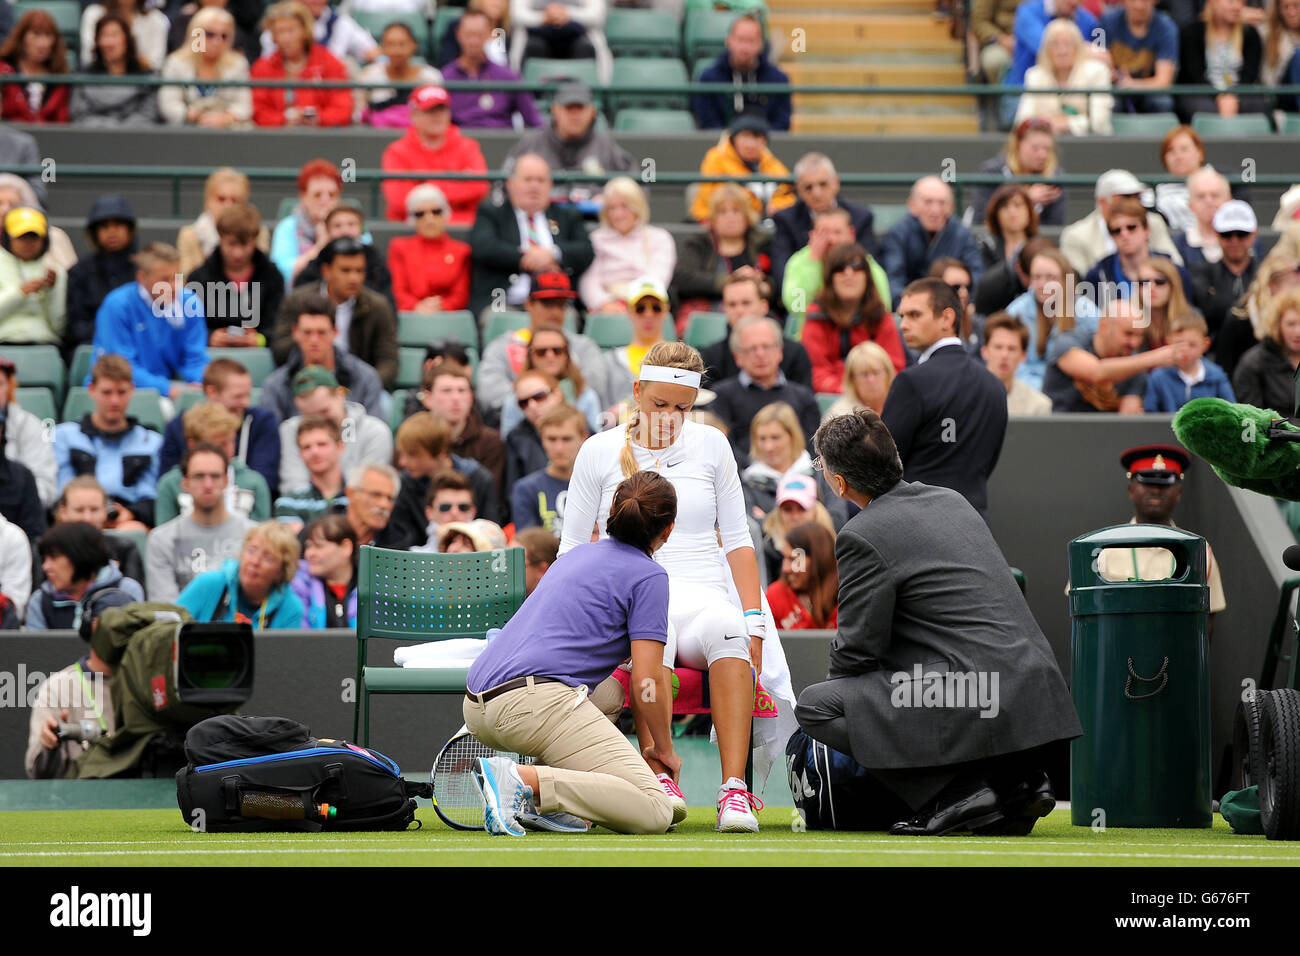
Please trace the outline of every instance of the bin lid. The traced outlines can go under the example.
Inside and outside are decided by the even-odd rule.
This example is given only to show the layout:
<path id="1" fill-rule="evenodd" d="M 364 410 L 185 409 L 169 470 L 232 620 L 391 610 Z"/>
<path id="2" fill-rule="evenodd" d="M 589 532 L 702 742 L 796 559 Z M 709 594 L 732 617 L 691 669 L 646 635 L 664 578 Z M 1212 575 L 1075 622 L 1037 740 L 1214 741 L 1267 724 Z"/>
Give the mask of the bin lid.
<path id="1" fill-rule="evenodd" d="M 1100 588 L 1146 589 L 1179 586 L 1205 587 L 1207 583 L 1207 550 L 1204 538 L 1182 529 L 1163 525 L 1139 524 L 1124 524 L 1107 527 L 1081 536 L 1068 543 L 1068 557 L 1071 592 L 1086 588 Z M 1167 580 L 1149 581 L 1107 581 L 1099 574 L 1096 560 L 1102 552 L 1111 549 L 1158 548 L 1168 550 L 1173 555 L 1174 567 Z"/>

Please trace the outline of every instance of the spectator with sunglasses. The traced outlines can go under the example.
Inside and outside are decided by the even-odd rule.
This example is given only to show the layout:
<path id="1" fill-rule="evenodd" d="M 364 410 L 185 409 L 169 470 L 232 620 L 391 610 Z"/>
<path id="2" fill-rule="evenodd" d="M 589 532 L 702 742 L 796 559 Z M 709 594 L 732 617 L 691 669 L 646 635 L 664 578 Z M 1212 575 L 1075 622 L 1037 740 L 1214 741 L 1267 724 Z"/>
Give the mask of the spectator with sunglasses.
<path id="1" fill-rule="evenodd" d="M 632 393 L 632 386 L 639 376 L 641 361 L 650 348 L 664 339 L 665 318 L 669 313 L 668 291 L 656 278 L 647 275 L 631 283 L 625 307 L 629 313 L 632 329 L 632 340 L 627 346 L 615 348 L 605 353 L 608 367 L 611 397 L 621 402 L 629 400 Z M 593 431 L 599 431 L 600 427 L 593 424 Z"/>
<path id="2" fill-rule="evenodd" d="M 397 326 L 392 309 L 384 296 L 364 287 L 367 263 L 366 246 L 356 238 L 342 237 L 330 241 L 319 254 L 322 280 L 320 287 L 304 286 L 295 289 L 281 304 L 271 346 L 277 363 L 283 364 L 288 360 L 293 344 L 294 319 L 304 310 L 302 306 L 307 297 L 322 295 L 334 306 L 335 346 L 374 368 L 385 387 L 391 389 L 396 379 L 398 364 Z"/>
<path id="3" fill-rule="evenodd" d="M 881 294 L 871 276 L 865 250 L 855 244 L 840 246 L 831 251 L 825 260 L 823 288 L 809 309 L 802 333 L 802 341 L 813 366 L 813 391 L 820 393 L 839 393 L 842 387 L 844 360 L 851 348 L 863 341 L 875 341 L 883 347 L 893 360 L 896 371 L 901 371 L 907 363 L 904 347 L 893 317 L 884 305 Z"/>
<path id="4" fill-rule="evenodd" d="M 1095 303 L 1101 305 L 1113 298 L 1128 298 L 1139 280 L 1140 267 L 1154 256 L 1168 257 L 1151 249 L 1147 211 L 1137 199 L 1120 197 L 1112 201 L 1105 218 L 1107 229 L 1116 247 L 1116 251 L 1095 263 L 1085 277 L 1085 292 L 1089 292 Z M 1180 264 L 1177 268 L 1184 289 L 1191 287 L 1191 278 Z"/>
<path id="5" fill-rule="evenodd" d="M 445 470 L 435 475 L 430 482 L 425 507 L 427 542 L 413 547 L 409 550 L 437 553 L 441 526 L 455 522 L 466 523 L 476 520 L 477 510 L 469 480 L 463 475 L 455 471 Z"/>
<path id="6" fill-rule="evenodd" d="M 592 432 L 601 430 L 603 423 L 603 409 L 599 397 L 587 383 L 581 370 L 572 359 L 563 327 L 558 326 L 539 326 L 534 331 L 527 348 L 524 371 L 539 371 L 554 378 L 558 383 L 564 400 L 582 412 Z M 501 419 L 501 432 L 507 436 L 525 416 L 521 406 L 508 403 L 503 407 Z"/>
<path id="7" fill-rule="evenodd" d="M 786 263 L 781 290 L 782 301 L 791 316 L 804 314 L 824 286 L 823 263 L 830 251 L 838 246 L 854 243 L 856 239 L 850 211 L 842 207 L 834 207 L 815 215 L 814 223 L 807 245 L 793 253 Z M 884 270 L 868 251 L 867 260 L 875 287 L 879 290 L 886 309 L 890 308 L 892 304 L 888 290 L 888 278 Z"/>
<path id="8" fill-rule="evenodd" d="M 962 308 L 957 333 L 966 349 L 973 354 L 979 348 L 981 333 L 972 294 L 973 283 L 970 271 L 960 260 L 950 257 L 944 257 L 933 262 L 927 277 L 932 278 L 939 278 L 957 292 Z"/>
<path id="9" fill-rule="evenodd" d="M 520 478 L 546 467 L 548 461 L 536 426 L 548 411 L 564 403 L 564 396 L 557 379 L 541 371 L 533 370 L 522 373 L 513 385 L 517 406 L 524 417 L 506 433 L 506 488 L 511 490 Z"/>
<path id="10" fill-rule="evenodd" d="M 1222 254 L 1218 262 L 1202 262 L 1191 266 L 1192 286 L 1189 290 L 1196 306 L 1204 316 L 1212 339 L 1216 339 L 1232 308 L 1245 294 L 1258 271 L 1260 259 L 1256 250 L 1258 222 L 1253 210 L 1246 202 L 1231 200 L 1219 207 L 1212 220 Z"/>
<path id="11" fill-rule="evenodd" d="M 249 62 L 241 51 L 244 44 L 232 15 L 225 10 L 214 6 L 201 6 L 186 22 L 178 19 L 172 32 L 181 34 L 172 45 L 173 52 L 162 62 L 161 77 L 174 82 L 178 85 L 158 87 L 157 92 L 158 107 L 164 121 L 173 126 L 192 124 L 209 128 L 248 127 L 252 116 L 252 93 L 249 87 L 211 87 L 203 82 L 213 80 L 241 80 L 249 77 Z M 192 39 L 201 35 L 204 41 L 198 50 L 193 49 Z"/>
<path id="12" fill-rule="evenodd" d="M 451 208 L 442 190 L 429 182 L 415 187 L 406 197 L 407 220 L 416 230 L 415 236 L 393 237 L 388 246 L 388 263 L 398 310 L 430 314 L 465 309 L 468 305 L 470 282 L 470 246 L 446 235 Z"/>

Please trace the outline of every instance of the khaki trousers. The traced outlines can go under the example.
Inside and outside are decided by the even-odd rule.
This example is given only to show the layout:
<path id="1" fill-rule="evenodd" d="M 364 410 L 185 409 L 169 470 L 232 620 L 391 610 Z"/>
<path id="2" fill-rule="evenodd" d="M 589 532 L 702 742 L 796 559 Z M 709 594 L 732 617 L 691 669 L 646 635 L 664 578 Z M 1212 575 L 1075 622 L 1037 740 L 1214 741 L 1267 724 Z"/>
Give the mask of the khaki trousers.
<path id="1" fill-rule="evenodd" d="M 504 694 L 483 704 L 470 695 L 463 700 L 465 725 L 481 742 L 496 749 L 533 756 L 538 762 L 539 791 L 533 796 L 539 813 L 568 812 L 618 832 L 639 834 L 664 833 L 673 822 L 670 800 L 642 757 L 586 694 L 586 688 L 573 688 L 557 682 L 531 682 L 527 686 Z"/>

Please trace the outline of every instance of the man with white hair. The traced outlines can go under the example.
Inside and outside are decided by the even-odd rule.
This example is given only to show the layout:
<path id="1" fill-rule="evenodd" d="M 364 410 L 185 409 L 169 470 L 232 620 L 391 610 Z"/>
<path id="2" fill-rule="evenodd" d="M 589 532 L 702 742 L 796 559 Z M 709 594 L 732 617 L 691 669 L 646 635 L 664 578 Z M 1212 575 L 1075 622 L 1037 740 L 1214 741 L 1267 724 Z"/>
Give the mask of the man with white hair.
<path id="1" fill-rule="evenodd" d="M 1187 268 L 1203 263 L 1217 263 L 1222 257 L 1223 251 L 1213 226 L 1214 217 L 1218 210 L 1232 198 L 1230 184 L 1222 174 L 1207 166 L 1193 173 L 1187 178 L 1188 204 L 1193 220 L 1183 233 L 1175 235 L 1174 242 Z"/>
<path id="2" fill-rule="evenodd" d="M 372 545 L 383 548 L 393 547 L 394 530 L 390 528 L 390 518 L 400 490 L 401 480 L 396 470 L 390 465 L 377 461 L 370 461 L 357 466 L 348 474 L 346 517 L 357 535 L 358 545 Z"/>
<path id="3" fill-rule="evenodd" d="M 907 206 L 909 214 L 892 227 L 881 242 L 882 252 L 880 259 L 888 276 L 892 300 L 898 303 L 906 286 L 917 279 L 928 276 L 930 265 L 938 258 L 951 257 L 958 259 L 966 265 L 973 283 L 977 282 L 983 270 L 982 259 L 970 230 L 954 215 L 954 196 L 948 184 L 936 176 L 925 176 L 915 182 L 909 195 Z"/>
<path id="4" fill-rule="evenodd" d="M 1121 169 L 1110 169 L 1098 178 L 1095 189 L 1096 208 L 1087 216 L 1063 229 L 1060 239 L 1060 249 L 1078 273 L 1084 274 L 1101 259 L 1116 252 L 1116 247 L 1109 234 L 1106 222 L 1111 203 L 1116 197 L 1125 196 L 1140 199 L 1146 188 L 1130 171 Z M 1150 220 L 1150 247 L 1152 251 L 1162 253 L 1181 265 L 1183 260 L 1163 219 L 1154 215 Z"/>
<path id="5" fill-rule="evenodd" d="M 773 215 L 774 232 L 769 249 L 772 282 L 777 290 L 782 287 L 784 269 L 791 255 L 808 244 L 816 215 L 834 208 L 844 209 L 849 215 L 858 243 L 872 255 L 878 254 L 878 246 L 873 231 L 873 214 L 869 207 L 856 205 L 839 199 L 841 183 L 833 161 L 823 153 L 811 152 L 801 157 L 792 168 L 798 198 L 794 205 Z"/>

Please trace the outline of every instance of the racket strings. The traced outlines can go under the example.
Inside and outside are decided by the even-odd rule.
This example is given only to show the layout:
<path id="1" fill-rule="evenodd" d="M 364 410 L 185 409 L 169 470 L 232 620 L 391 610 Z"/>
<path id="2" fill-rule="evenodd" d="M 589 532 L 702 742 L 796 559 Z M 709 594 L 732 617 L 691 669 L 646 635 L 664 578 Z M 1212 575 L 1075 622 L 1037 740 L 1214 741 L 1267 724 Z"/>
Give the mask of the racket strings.
<path id="1" fill-rule="evenodd" d="M 529 765 L 534 763 L 533 758 L 513 753 L 498 751 L 484 744 L 472 735 L 466 734 L 453 739 L 440 753 L 432 772 L 434 807 L 439 816 L 452 828 L 482 829 L 484 825 L 483 799 L 474 779 L 473 772 L 476 759 L 503 756 L 520 764 Z"/>

